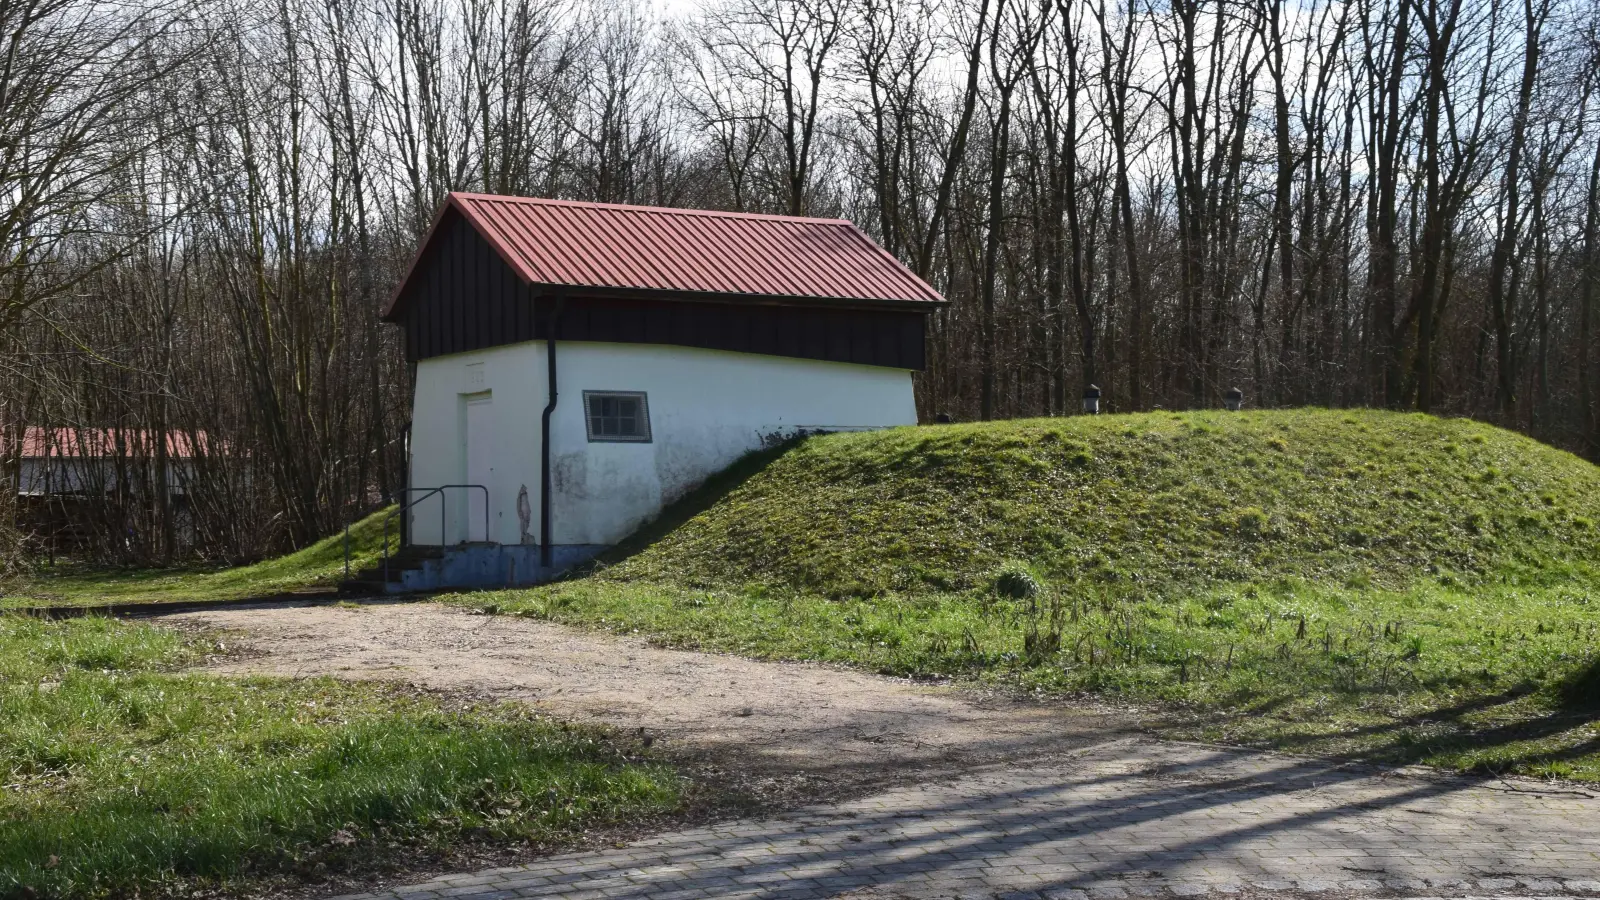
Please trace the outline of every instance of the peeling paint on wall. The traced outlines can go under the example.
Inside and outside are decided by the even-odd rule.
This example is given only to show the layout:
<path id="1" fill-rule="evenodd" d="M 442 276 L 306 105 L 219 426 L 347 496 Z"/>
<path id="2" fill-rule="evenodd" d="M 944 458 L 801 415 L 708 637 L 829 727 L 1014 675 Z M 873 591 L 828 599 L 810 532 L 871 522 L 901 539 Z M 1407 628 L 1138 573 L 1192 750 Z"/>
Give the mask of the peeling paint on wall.
<path id="1" fill-rule="evenodd" d="M 530 532 L 532 511 L 527 487 L 525 483 L 520 486 L 516 504 L 519 523 L 519 543 L 525 545 L 536 543 L 534 536 Z"/>

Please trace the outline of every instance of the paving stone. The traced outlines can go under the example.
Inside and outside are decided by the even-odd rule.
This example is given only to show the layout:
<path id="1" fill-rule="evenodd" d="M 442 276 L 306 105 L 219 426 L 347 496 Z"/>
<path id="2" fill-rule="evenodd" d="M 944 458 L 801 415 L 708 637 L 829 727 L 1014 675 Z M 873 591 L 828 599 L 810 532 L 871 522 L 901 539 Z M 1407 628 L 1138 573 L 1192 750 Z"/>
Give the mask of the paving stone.
<path id="1" fill-rule="evenodd" d="M 1586 798 L 1492 791 L 1466 779 L 1409 777 L 1303 759 L 1180 744 L 1118 741 L 1058 764 L 990 768 L 949 783 L 897 788 L 875 796 L 764 820 L 746 820 L 654 836 L 627 848 L 565 854 L 521 866 L 455 875 L 395 890 L 341 900 L 401 900 L 595 897 L 605 900 L 707 900 L 754 896 L 778 900 L 818 900 L 843 896 L 874 900 L 928 900 L 961 896 L 1054 900 L 1119 900 L 1255 893 L 1393 892 L 1412 897 L 1478 894 L 1600 894 L 1600 802 Z M 1517 877 L 1478 877 L 1483 872 L 1515 872 Z M 1386 876 L 1351 878 L 1352 873 L 1382 871 Z"/>

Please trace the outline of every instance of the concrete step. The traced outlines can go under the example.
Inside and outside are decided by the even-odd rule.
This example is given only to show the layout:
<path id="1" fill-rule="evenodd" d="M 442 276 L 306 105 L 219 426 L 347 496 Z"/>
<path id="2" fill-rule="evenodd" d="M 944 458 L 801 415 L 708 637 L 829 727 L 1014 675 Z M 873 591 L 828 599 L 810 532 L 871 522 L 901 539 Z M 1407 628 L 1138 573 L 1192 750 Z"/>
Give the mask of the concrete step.
<path id="1" fill-rule="evenodd" d="M 363 595 L 393 593 L 401 589 L 406 573 L 420 571 L 446 557 L 448 548 L 410 545 L 390 554 L 386 566 L 382 560 L 365 569 L 357 571 L 341 583 L 341 590 L 348 593 Z"/>
<path id="2" fill-rule="evenodd" d="M 598 546 L 581 548 L 577 554 L 568 551 L 551 568 L 540 565 L 538 547 L 529 545 L 502 545 L 489 542 L 469 542 L 444 547 L 407 547 L 391 556 L 386 570 L 381 562 L 354 574 L 344 583 L 351 592 L 391 594 L 452 588 L 490 588 L 537 584 L 550 580 L 569 567 L 590 557 L 604 548 Z"/>
<path id="3" fill-rule="evenodd" d="M 380 577 L 366 578 L 355 577 L 342 581 L 339 586 L 339 590 L 341 594 L 360 596 L 382 595 L 388 592 L 387 583 Z"/>

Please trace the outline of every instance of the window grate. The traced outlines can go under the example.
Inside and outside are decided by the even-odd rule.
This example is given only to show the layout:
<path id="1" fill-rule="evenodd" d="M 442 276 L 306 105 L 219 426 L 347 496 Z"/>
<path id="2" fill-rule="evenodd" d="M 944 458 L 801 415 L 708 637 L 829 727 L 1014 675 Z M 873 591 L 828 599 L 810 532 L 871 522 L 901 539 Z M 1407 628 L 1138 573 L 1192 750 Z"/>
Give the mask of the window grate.
<path id="1" fill-rule="evenodd" d="M 588 437 L 589 442 L 650 442 L 651 436 L 646 393 L 642 392 L 583 391 Z"/>

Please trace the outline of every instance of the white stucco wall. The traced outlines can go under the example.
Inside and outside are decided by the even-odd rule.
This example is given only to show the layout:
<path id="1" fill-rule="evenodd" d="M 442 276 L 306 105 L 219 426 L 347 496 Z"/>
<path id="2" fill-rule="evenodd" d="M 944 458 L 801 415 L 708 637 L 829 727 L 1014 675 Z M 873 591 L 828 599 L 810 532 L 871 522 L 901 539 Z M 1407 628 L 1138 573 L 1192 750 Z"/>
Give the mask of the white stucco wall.
<path id="1" fill-rule="evenodd" d="M 553 542 L 558 545 L 609 545 L 618 542 L 707 478 L 774 435 L 806 430 L 850 430 L 916 424 L 911 374 L 908 370 L 656 345 L 560 342 L 557 347 L 559 403 L 552 420 Z M 540 419 L 547 397 L 544 342 L 531 342 L 424 360 L 418 365 L 411 440 L 412 487 L 467 482 L 466 405 L 469 398 L 489 396 L 493 413 L 490 489 L 490 541 L 512 544 L 523 542 L 517 508 L 518 491 L 526 485 L 531 516 L 528 541 L 539 541 Z M 649 443 L 588 442 L 582 397 L 584 391 L 644 391 L 647 395 L 652 438 Z M 441 506 L 433 498 L 417 506 L 412 522 L 412 541 L 439 544 Z M 466 537 L 466 502 L 456 492 L 444 518 L 447 544 Z"/>

